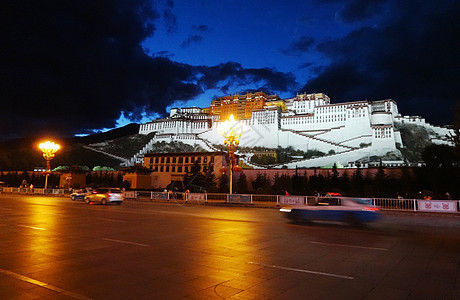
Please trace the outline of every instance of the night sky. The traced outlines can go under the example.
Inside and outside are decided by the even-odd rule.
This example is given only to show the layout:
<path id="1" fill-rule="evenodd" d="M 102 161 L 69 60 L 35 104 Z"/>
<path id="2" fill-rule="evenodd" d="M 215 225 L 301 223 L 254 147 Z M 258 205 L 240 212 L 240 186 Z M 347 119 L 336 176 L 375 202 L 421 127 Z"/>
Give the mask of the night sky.
<path id="1" fill-rule="evenodd" d="M 301 92 L 323 92 L 330 96 L 333 103 L 361 100 L 376 100 L 390 98 L 397 100 L 402 115 L 422 115 L 429 122 L 440 125 L 453 123 L 453 110 L 460 98 L 460 2 L 455 0 L 438 1 L 384 0 L 304 0 L 300 1 L 248 0 L 184 0 L 180 1 L 116 0 L 16 1 L 5 0 L 0 3 L 1 31 L 0 64 L 0 139 L 47 135 L 65 137 L 121 126 L 129 122 L 142 122 L 166 115 L 170 107 L 198 106 L 208 107 L 212 97 L 257 90 L 287 98 Z"/>

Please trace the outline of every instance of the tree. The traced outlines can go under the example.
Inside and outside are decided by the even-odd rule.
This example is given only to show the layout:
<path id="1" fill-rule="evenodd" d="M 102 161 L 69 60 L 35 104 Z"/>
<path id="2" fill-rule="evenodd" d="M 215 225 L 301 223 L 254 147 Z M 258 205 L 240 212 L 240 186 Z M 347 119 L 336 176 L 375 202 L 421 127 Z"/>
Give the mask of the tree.
<path id="1" fill-rule="evenodd" d="M 271 185 L 269 180 L 265 174 L 258 173 L 255 180 L 252 183 L 253 188 L 256 194 L 266 194 L 270 193 Z"/>
<path id="2" fill-rule="evenodd" d="M 211 163 L 209 163 L 207 168 L 206 170 L 205 179 L 205 183 L 206 191 L 211 192 L 215 192 L 217 191 L 216 182 L 216 177 L 213 171 L 213 168 Z"/>
<path id="3" fill-rule="evenodd" d="M 130 188 L 131 184 L 129 181 L 125 180 L 121 183 L 121 186 L 120 184 L 121 188 L 128 189 Z"/>
<path id="4" fill-rule="evenodd" d="M 222 193 L 227 193 L 229 192 L 229 188 L 228 184 L 229 182 L 229 178 L 227 174 L 222 174 L 220 178 L 219 179 L 219 184 L 218 191 Z"/>
<path id="5" fill-rule="evenodd" d="M 363 188 L 364 180 L 360 166 L 358 164 L 358 166 L 355 172 L 353 173 L 351 181 L 351 192 L 353 196 L 361 196 L 363 193 Z"/>
<path id="6" fill-rule="evenodd" d="M 283 174 L 279 176 L 275 174 L 274 181 L 272 188 L 273 193 L 282 195 L 286 193 L 287 192 L 292 193 L 292 182 L 291 177 L 285 174 Z"/>
<path id="7" fill-rule="evenodd" d="M 372 181 L 372 193 L 377 197 L 391 196 L 390 195 L 390 188 L 387 184 L 388 179 L 386 174 L 382 165 L 380 165 L 375 176 Z"/>
<path id="8" fill-rule="evenodd" d="M 292 186 L 292 193 L 295 195 L 310 195 L 311 193 L 307 176 L 305 174 L 303 175 L 298 175 L 296 171 L 296 174 L 291 178 Z"/>
<path id="9" fill-rule="evenodd" d="M 426 147 L 422 155 L 427 167 L 417 170 L 417 181 L 419 184 L 421 189 L 427 189 L 432 191 L 437 195 L 434 197 L 442 197 L 447 191 L 451 194 L 456 194 L 458 190 L 458 179 L 460 175 L 460 163 L 458 157 L 455 152 L 455 148 L 447 145 L 431 145 Z"/>
<path id="10" fill-rule="evenodd" d="M 201 167 L 197 160 L 195 161 L 191 168 L 191 171 L 187 173 L 185 177 L 184 178 L 184 186 L 188 189 L 195 192 L 198 192 L 203 190 L 206 189 L 206 177 L 201 171 Z"/>
<path id="11" fill-rule="evenodd" d="M 325 192 L 326 185 L 326 181 L 324 177 L 320 175 L 312 175 L 314 176 L 310 176 L 309 180 L 311 188 L 315 191 L 322 193 Z M 314 193 L 309 193 L 312 194 Z"/>
<path id="12" fill-rule="evenodd" d="M 441 144 L 443 145 L 437 145 L 433 144 L 426 147 L 423 152 L 422 157 L 427 167 L 432 168 L 444 168 L 455 167 L 459 166 L 459 162 L 457 157 L 455 153 L 455 148 L 447 145 Z"/>
<path id="13" fill-rule="evenodd" d="M 237 181 L 236 188 L 236 192 L 242 194 L 247 194 L 249 191 L 247 178 L 243 171 L 241 172 Z"/>
<path id="14" fill-rule="evenodd" d="M 337 188 L 339 181 L 339 174 L 338 172 L 336 163 L 334 163 L 332 169 L 331 173 L 332 173 L 330 177 L 331 185 L 332 188 Z"/>
<path id="15" fill-rule="evenodd" d="M 348 174 L 349 173 L 343 172 L 339 179 L 339 189 L 347 194 L 349 193 L 350 185 L 350 179 Z"/>

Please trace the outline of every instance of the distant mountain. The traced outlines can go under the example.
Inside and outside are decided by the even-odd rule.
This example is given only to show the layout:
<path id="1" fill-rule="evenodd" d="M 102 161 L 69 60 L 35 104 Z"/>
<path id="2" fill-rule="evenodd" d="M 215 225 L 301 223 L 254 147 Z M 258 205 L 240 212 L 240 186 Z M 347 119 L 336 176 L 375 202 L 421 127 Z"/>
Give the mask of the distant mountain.
<path id="1" fill-rule="evenodd" d="M 122 127 L 110 130 L 106 132 L 93 134 L 84 137 L 72 138 L 81 143 L 96 143 L 116 139 L 118 138 L 138 134 L 140 125 L 135 123 L 131 123 Z"/>
<path id="2" fill-rule="evenodd" d="M 61 149 L 56 153 L 56 157 L 51 162 L 52 168 L 59 166 L 67 166 L 76 165 L 87 166 L 91 169 L 95 166 L 108 166 L 117 169 L 120 167 L 121 160 L 115 157 L 125 158 L 129 158 L 148 141 L 148 136 L 138 135 L 139 124 L 130 124 L 123 127 L 115 129 L 102 133 L 95 134 L 84 137 L 76 137 L 65 139 L 56 139 L 54 141 L 61 145 Z M 38 144 L 43 141 L 36 138 L 25 138 L 0 142 L 0 171 L 19 171 L 32 170 L 36 167 L 45 167 L 45 161 L 42 156 L 42 152 L 38 149 Z M 116 145 L 116 153 L 106 153 L 92 149 L 94 144 L 111 144 Z"/>

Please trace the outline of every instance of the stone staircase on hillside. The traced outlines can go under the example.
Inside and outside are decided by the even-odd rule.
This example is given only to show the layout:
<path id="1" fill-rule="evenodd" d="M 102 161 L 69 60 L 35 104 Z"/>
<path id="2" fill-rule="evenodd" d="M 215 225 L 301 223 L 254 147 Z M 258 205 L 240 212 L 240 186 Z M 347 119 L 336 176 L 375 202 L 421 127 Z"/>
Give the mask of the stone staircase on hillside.
<path id="1" fill-rule="evenodd" d="M 83 147 L 89 150 L 100 153 L 107 156 L 111 157 L 118 160 L 122 161 L 122 163 L 124 163 L 128 161 L 127 159 L 110 153 L 104 151 L 99 149 L 84 145 Z"/>
<path id="2" fill-rule="evenodd" d="M 280 129 L 283 131 L 289 132 L 295 134 L 296 134 L 305 138 L 307 138 L 318 141 L 319 142 L 327 144 L 334 147 L 342 148 L 344 150 L 341 152 L 349 150 L 360 149 L 357 147 L 353 147 L 340 144 L 336 143 L 323 139 L 313 136 L 299 132 L 289 129 Z"/>
<path id="3" fill-rule="evenodd" d="M 144 155 L 149 151 L 153 149 L 153 145 L 156 141 L 156 137 L 155 136 L 141 149 L 131 158 L 127 160 L 123 163 L 120 165 L 125 167 L 132 166 L 135 164 L 141 164 L 143 163 Z"/>
<path id="4" fill-rule="evenodd" d="M 132 166 L 135 164 L 142 164 L 145 154 L 153 150 L 153 145 L 158 142 L 159 136 L 155 136 L 131 158 L 125 162 L 120 165 L 125 166 Z M 178 135 L 173 138 L 175 141 L 179 141 L 188 144 L 197 144 L 206 151 L 211 152 L 219 151 L 213 147 L 209 142 L 204 139 L 200 138 L 197 134 L 187 134 L 187 139 L 180 138 L 186 135 Z"/>

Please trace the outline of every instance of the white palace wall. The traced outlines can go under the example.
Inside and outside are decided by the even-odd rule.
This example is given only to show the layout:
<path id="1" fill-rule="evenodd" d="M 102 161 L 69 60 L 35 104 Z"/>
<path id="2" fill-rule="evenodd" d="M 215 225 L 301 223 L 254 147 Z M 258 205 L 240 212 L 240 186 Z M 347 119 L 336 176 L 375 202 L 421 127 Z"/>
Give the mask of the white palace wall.
<path id="1" fill-rule="evenodd" d="M 451 130 L 426 124 L 425 119 L 418 117 L 399 116 L 397 103 L 391 99 L 375 101 L 358 101 L 335 104 L 330 104 L 330 99 L 324 94 L 302 94 L 290 99 L 283 100 L 285 105 L 284 109 L 275 105 L 267 105 L 262 109 L 253 110 L 251 118 L 239 120 L 237 125 L 244 130 L 239 142 L 241 147 L 253 147 L 257 146 L 269 148 L 290 147 L 304 151 L 311 150 L 318 150 L 328 154 L 332 149 L 335 154 L 307 161 L 290 163 L 288 167 L 294 166 L 305 167 L 327 165 L 335 162 L 344 165 L 351 161 L 358 160 L 364 156 L 384 154 L 390 151 L 397 151 L 396 144 L 403 146 L 400 132 L 394 129 L 394 123 L 405 123 L 423 126 L 438 136 L 439 141 Z M 220 132 L 223 122 L 218 120 L 218 116 L 205 114 L 201 108 L 173 108 L 168 118 L 154 120 L 140 126 L 139 134 L 157 133 L 149 145 L 156 141 L 180 141 L 192 145 L 198 144 L 208 151 L 212 151 L 212 144 L 223 144 L 223 138 Z M 136 157 L 131 160 L 136 161 Z"/>

